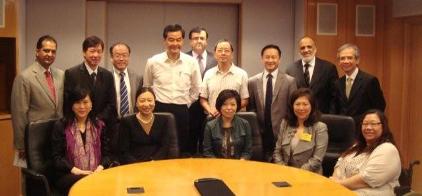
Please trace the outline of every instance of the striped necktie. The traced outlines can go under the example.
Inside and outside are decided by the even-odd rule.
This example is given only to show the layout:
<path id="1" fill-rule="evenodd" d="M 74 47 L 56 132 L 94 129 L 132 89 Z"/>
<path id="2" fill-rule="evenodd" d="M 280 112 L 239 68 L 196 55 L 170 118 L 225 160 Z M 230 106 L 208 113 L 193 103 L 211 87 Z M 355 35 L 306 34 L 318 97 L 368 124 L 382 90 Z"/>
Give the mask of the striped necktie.
<path id="1" fill-rule="evenodd" d="M 124 72 L 120 72 L 120 113 L 121 117 L 123 117 L 127 114 L 129 113 L 129 109 L 128 96 L 127 89 L 124 78 L 125 78 L 125 74 Z"/>

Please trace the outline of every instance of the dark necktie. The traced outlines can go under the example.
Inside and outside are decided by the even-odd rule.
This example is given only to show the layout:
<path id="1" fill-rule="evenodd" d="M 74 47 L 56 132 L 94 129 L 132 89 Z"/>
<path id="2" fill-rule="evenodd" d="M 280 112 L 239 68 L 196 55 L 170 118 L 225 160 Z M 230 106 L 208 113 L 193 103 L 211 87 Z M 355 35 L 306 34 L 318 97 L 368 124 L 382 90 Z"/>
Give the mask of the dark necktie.
<path id="1" fill-rule="evenodd" d="M 120 74 L 120 111 L 121 117 L 123 117 L 127 114 L 129 113 L 129 109 L 128 96 L 127 90 L 124 78 L 125 74 L 126 73 L 122 72 Z"/>
<path id="2" fill-rule="evenodd" d="M 307 63 L 303 66 L 305 67 L 304 76 L 306 86 L 309 87 L 310 83 L 310 79 L 309 70 L 310 65 Z"/>
<path id="3" fill-rule="evenodd" d="M 204 67 L 202 61 L 203 58 L 202 55 L 198 55 L 197 58 L 201 74 L 203 77 L 204 71 Z"/>
<path id="4" fill-rule="evenodd" d="M 94 72 L 90 75 L 91 77 L 91 81 L 93 85 L 94 86 L 95 86 L 96 80 L 96 75 L 98 75 Z"/>
<path id="5" fill-rule="evenodd" d="M 49 71 L 45 71 L 45 75 L 48 86 L 50 93 L 54 100 L 55 103 L 56 101 L 56 97 L 55 88 L 54 84 L 53 79 L 50 72 Z"/>
<path id="6" fill-rule="evenodd" d="M 269 131 L 272 129 L 271 120 L 271 108 L 273 93 L 272 75 L 270 74 L 266 75 L 267 79 L 266 92 L 265 98 L 264 117 L 264 119 L 265 129 Z"/>

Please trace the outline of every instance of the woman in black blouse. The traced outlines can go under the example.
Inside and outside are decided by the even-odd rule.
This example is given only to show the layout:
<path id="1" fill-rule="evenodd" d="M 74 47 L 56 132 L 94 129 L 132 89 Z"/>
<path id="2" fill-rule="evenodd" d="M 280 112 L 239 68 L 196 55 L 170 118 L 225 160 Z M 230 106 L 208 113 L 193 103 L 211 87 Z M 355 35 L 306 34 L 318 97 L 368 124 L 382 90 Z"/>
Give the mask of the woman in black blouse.
<path id="1" fill-rule="evenodd" d="M 158 118 L 153 112 L 155 107 L 155 95 L 151 87 L 141 87 L 136 94 L 136 105 L 138 112 L 134 115 L 127 116 L 121 119 L 119 130 L 119 158 L 121 164 L 126 164 L 146 161 L 163 159 L 167 158 L 169 149 L 169 134 L 167 122 L 165 119 Z"/>

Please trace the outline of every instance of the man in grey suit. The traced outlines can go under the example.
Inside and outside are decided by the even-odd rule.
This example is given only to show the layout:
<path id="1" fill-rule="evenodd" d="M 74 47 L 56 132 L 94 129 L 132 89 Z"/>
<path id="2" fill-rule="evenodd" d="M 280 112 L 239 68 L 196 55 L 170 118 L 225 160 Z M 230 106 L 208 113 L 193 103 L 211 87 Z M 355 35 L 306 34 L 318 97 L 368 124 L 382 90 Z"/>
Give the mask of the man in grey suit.
<path id="1" fill-rule="evenodd" d="M 264 155 L 266 161 L 271 161 L 281 122 L 286 115 L 289 97 L 297 88 L 295 79 L 278 69 L 281 59 L 281 52 L 278 46 L 270 44 L 264 47 L 261 51 L 261 57 L 264 67 L 264 71 L 250 78 L 248 82 L 248 88 L 250 96 L 249 99 L 248 111 L 253 111 L 257 113 L 259 123 L 263 130 L 262 136 Z"/>
<path id="2" fill-rule="evenodd" d="M 217 63 L 212 52 L 206 50 L 208 43 L 207 44 L 208 37 L 208 33 L 205 28 L 201 27 L 194 27 L 189 33 L 190 44 L 193 49 L 186 54 L 193 56 L 198 62 L 199 67 L 200 65 L 201 77 L 203 78 L 206 71 L 213 67 L 217 65 Z M 200 104 L 199 99 L 193 103 L 189 109 L 190 119 L 190 129 L 189 134 L 190 138 L 189 141 L 189 145 L 190 151 L 193 155 L 202 153 L 202 148 L 203 134 L 205 114 L 201 105 Z"/>
<path id="3" fill-rule="evenodd" d="M 120 118 L 126 115 L 135 113 L 137 111 L 136 104 L 136 92 L 139 87 L 142 87 L 142 77 L 140 76 L 132 70 L 128 68 L 130 57 L 131 52 L 130 48 L 127 44 L 120 42 L 113 44 L 110 48 L 110 52 L 111 60 L 113 67 L 111 71 L 113 74 L 114 81 L 116 94 L 116 109 L 118 117 Z"/>
<path id="4" fill-rule="evenodd" d="M 338 78 L 338 75 L 336 67 L 333 63 L 327 61 L 319 58 L 315 56 L 317 51 L 316 45 L 314 41 L 310 37 L 304 36 L 299 42 L 299 52 L 302 58 L 291 65 L 287 67 L 286 73 L 292 76 L 296 79 L 298 88 L 310 88 L 316 100 L 318 109 L 323 113 L 329 113 L 330 109 L 334 103 L 335 93 L 335 83 Z"/>
<path id="5" fill-rule="evenodd" d="M 36 47 L 36 61 L 31 65 L 20 73 L 15 79 L 13 85 L 11 97 L 11 103 L 12 121 L 14 132 L 14 147 L 16 151 L 14 165 L 21 167 L 26 167 L 24 143 L 24 136 L 25 128 L 29 123 L 43 120 L 62 117 L 64 73 L 62 70 L 50 66 L 54 63 L 56 57 L 57 43 L 55 39 L 48 35 L 46 35 L 39 38 Z"/>

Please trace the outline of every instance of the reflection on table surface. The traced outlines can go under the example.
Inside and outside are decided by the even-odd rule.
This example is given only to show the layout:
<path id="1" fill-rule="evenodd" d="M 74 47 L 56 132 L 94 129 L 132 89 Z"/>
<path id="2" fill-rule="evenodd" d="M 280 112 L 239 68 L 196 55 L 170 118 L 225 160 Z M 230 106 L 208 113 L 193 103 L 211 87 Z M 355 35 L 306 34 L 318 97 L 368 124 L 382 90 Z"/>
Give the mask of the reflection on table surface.
<path id="1" fill-rule="evenodd" d="M 72 188 L 70 192 L 70 196 L 97 195 L 127 195 L 127 187 L 143 187 L 145 191 L 144 195 L 200 195 L 194 186 L 194 180 L 201 178 L 215 178 L 222 179 L 235 194 L 240 196 L 245 195 L 332 195 L 355 195 L 354 193 L 329 179 L 314 173 L 290 167 L 275 164 L 251 161 L 220 159 L 187 158 L 189 159 L 176 159 L 146 162 L 121 166 L 105 170 L 101 172 L 90 175 L 77 182 Z M 271 183 L 276 181 L 286 181 L 292 186 L 280 188 L 276 187 Z"/>

